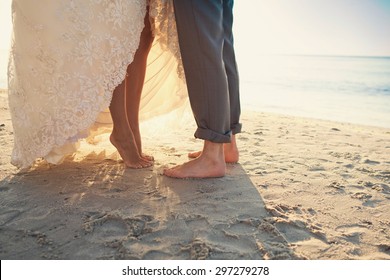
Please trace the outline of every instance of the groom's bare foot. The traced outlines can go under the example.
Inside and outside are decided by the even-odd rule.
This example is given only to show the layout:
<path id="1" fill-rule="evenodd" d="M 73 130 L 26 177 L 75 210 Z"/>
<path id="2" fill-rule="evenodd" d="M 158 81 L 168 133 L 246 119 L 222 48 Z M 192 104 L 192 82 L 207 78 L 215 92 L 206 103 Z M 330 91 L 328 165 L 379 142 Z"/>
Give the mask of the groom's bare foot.
<path id="1" fill-rule="evenodd" d="M 224 146 L 224 154 L 225 162 L 228 163 L 237 163 L 239 159 L 239 152 L 237 147 L 235 135 L 232 135 L 231 143 L 225 143 Z M 198 151 L 196 152 L 192 152 L 188 154 L 188 157 L 191 158 L 198 158 L 202 153 L 202 151 Z"/>
<path id="2" fill-rule="evenodd" d="M 121 140 L 122 139 L 116 137 L 113 132 L 110 136 L 110 142 L 115 146 L 127 167 L 136 169 L 145 168 L 149 167 L 153 165 L 153 162 L 147 160 L 141 157 L 138 153 L 138 151 L 135 144 L 131 145 L 133 144 L 127 140 L 129 139 Z"/>
<path id="3" fill-rule="evenodd" d="M 212 178 L 223 177 L 225 174 L 225 168 L 226 166 L 224 161 L 218 162 L 214 160 L 208 159 L 203 156 L 199 157 L 181 165 L 176 166 L 172 168 L 164 170 L 164 175 L 169 177 L 186 179 L 193 178 Z"/>
<path id="4" fill-rule="evenodd" d="M 195 159 L 185 163 L 181 165 L 176 166 L 172 168 L 164 170 L 164 174 L 169 177 L 180 178 L 184 179 L 187 178 L 209 178 L 224 177 L 226 170 L 226 164 L 224 160 L 223 151 L 223 144 L 218 144 L 206 141 L 203 151 L 200 156 Z"/>
<path id="5" fill-rule="evenodd" d="M 239 152 L 236 143 L 232 141 L 232 143 L 225 143 L 224 146 L 224 150 L 225 162 L 228 163 L 237 163 L 239 160 Z"/>

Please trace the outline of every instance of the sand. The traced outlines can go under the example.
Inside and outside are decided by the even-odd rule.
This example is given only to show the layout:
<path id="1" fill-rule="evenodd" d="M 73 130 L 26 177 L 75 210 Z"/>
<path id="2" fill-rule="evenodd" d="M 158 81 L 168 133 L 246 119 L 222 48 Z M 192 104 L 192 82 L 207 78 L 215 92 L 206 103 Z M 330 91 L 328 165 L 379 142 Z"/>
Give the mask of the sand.
<path id="1" fill-rule="evenodd" d="M 241 155 L 239 164 L 227 165 L 227 176 L 215 179 L 185 180 L 168 178 L 162 175 L 162 168 L 187 161 L 187 153 L 202 147 L 202 142 L 193 138 L 193 125 L 180 126 L 178 130 L 170 133 L 144 127 L 144 146 L 147 153 L 154 155 L 156 161 L 153 167 L 140 170 L 126 169 L 121 162 L 99 152 L 85 156 L 68 157 L 61 165 L 51 165 L 39 160 L 30 171 L 20 171 L 9 163 L 13 143 L 12 130 L 6 92 L 0 91 L 0 259 L 235 259 L 249 259 L 368 260 L 390 259 L 390 129 L 364 126 L 256 112 L 242 111 L 243 132 L 237 137 Z"/>

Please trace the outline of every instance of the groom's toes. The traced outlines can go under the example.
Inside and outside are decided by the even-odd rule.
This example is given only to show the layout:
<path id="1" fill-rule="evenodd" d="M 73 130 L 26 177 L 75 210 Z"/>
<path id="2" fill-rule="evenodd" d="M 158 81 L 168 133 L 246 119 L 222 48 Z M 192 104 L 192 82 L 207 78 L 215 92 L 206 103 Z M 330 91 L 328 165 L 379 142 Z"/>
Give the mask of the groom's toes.
<path id="1" fill-rule="evenodd" d="M 169 177 L 174 177 L 174 171 L 171 167 L 170 169 L 165 169 L 163 172 L 163 174 Z"/>

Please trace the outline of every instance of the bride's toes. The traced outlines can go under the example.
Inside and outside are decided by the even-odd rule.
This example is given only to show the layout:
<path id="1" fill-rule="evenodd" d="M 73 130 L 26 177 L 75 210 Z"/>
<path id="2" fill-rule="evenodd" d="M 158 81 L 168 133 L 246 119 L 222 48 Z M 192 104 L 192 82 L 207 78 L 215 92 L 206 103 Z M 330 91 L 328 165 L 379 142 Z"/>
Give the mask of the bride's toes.
<path id="1" fill-rule="evenodd" d="M 146 154 L 142 153 L 141 157 L 145 160 L 152 162 L 154 161 L 154 157 Z"/>
<path id="2" fill-rule="evenodd" d="M 142 160 L 141 163 L 142 167 L 145 168 L 153 166 L 153 162 L 151 161 Z"/>

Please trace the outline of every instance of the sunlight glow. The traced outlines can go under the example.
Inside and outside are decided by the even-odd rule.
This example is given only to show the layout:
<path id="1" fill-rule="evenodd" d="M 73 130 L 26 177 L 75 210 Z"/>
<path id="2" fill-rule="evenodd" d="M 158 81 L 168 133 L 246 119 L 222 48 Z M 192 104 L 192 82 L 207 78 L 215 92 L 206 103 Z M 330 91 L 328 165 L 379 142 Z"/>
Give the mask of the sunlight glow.
<path id="1" fill-rule="evenodd" d="M 385 56 L 390 56 L 390 0 L 340 0 L 336 1 L 326 0 L 258 0 L 256 1 L 235 1 L 235 43 L 238 53 L 273 54 L 340 55 Z"/>

